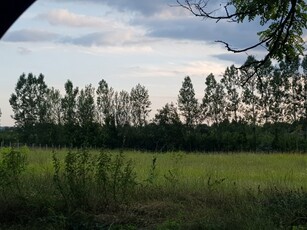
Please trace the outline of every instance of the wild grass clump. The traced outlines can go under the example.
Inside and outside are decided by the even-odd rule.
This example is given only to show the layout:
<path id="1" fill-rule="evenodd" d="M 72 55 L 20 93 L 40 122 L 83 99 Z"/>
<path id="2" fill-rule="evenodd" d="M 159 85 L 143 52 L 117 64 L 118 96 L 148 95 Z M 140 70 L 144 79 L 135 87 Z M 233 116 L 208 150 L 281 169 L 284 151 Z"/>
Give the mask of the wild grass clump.
<path id="1" fill-rule="evenodd" d="M 22 175 L 25 171 L 27 164 L 27 157 L 28 149 L 26 148 L 17 149 L 9 148 L 3 148 L 0 152 L 1 156 L 0 169 L 0 187 L 2 196 L 6 196 L 7 193 L 11 193 L 16 194 L 16 193 L 21 194 L 22 189 L 21 186 Z"/>
<path id="2" fill-rule="evenodd" d="M 15 213 L 24 208 L 19 206 L 26 204 L 27 195 L 24 186 L 23 180 L 26 169 L 27 163 L 28 165 L 27 158 L 28 149 L 26 148 L 17 149 L 9 148 L 2 148 L 0 151 L 0 196 L 0 221 L 5 219 L 10 220 L 12 216 L 15 216 Z"/>
<path id="3" fill-rule="evenodd" d="M 80 210 L 84 211 L 91 210 L 101 211 L 110 208 L 115 208 L 124 203 L 128 202 L 130 199 L 137 183 L 132 161 L 126 161 L 123 152 L 113 157 L 109 154 L 103 151 L 98 154 L 98 156 L 94 154 L 90 154 L 88 150 L 83 149 L 76 151 L 69 151 L 66 156 L 63 163 L 55 155 L 53 156 L 54 174 L 54 182 L 65 204 L 65 209 L 70 213 L 76 210 Z"/>
<path id="4" fill-rule="evenodd" d="M 40 164 L 40 169 L 29 164 L 27 156 L 30 151 L 26 148 L 2 148 L 0 154 L 0 226 L 7 226 L 13 223 L 19 226 L 35 225 L 41 223 L 48 225 L 66 228 L 71 228 L 68 226 L 91 226 L 93 215 L 97 213 L 117 210 L 123 205 L 127 206 L 131 200 L 137 184 L 133 162 L 126 159 L 123 153 L 114 155 L 103 151 L 97 154 L 94 154 L 85 149 L 73 151 L 69 150 L 64 158 L 53 154 L 53 167 L 52 172 Z M 97 226 L 102 223 L 96 223 Z"/>
<path id="5" fill-rule="evenodd" d="M 297 229 L 306 229 L 307 225 L 307 193 L 302 189 L 280 189 L 276 187 L 273 187 L 262 192 L 258 195 L 261 197 L 262 204 L 266 213 L 271 219 L 274 224 L 280 228 L 290 228 L 295 229 L 297 226 Z M 304 226 L 306 228 L 299 228 Z"/>

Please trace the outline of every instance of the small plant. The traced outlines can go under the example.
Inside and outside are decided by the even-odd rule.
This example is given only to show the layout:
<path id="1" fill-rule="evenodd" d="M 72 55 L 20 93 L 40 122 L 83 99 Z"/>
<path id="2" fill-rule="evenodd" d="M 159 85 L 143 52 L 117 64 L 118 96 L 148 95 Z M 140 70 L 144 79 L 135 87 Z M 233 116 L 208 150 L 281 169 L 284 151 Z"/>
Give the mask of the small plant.
<path id="1" fill-rule="evenodd" d="M 216 189 L 216 187 L 222 184 L 226 179 L 227 178 L 213 179 L 212 178 L 210 175 L 208 179 L 207 182 L 207 183 L 209 191 L 214 191 L 212 190 Z"/>
<path id="2" fill-rule="evenodd" d="M 149 173 L 148 177 L 145 181 L 150 184 L 154 184 L 155 180 L 156 182 L 157 176 L 156 168 L 157 164 L 157 158 L 158 157 L 154 156 L 153 155 L 152 162 Z"/>
<path id="3" fill-rule="evenodd" d="M 110 186 L 111 176 L 110 174 L 112 158 L 106 153 L 103 151 L 99 154 L 97 162 L 97 168 L 95 177 L 100 196 L 99 196 L 101 201 L 105 203 L 108 203 L 110 199 Z"/>
<path id="4" fill-rule="evenodd" d="M 174 170 L 168 170 L 168 173 L 164 175 L 164 177 L 166 180 L 167 181 L 173 186 L 177 186 L 176 185 L 179 181 L 177 169 L 172 169 Z"/>
<path id="5" fill-rule="evenodd" d="M 96 173 L 96 180 L 101 194 L 104 194 L 104 198 L 103 196 L 102 199 L 105 203 L 109 203 L 118 204 L 127 201 L 129 196 L 137 184 L 136 179 L 136 173 L 134 172 L 134 168 L 131 160 L 125 162 L 125 159 L 123 153 L 116 155 L 113 160 L 109 155 L 104 152 L 101 152 L 98 158 L 98 161 Z"/>
<path id="6" fill-rule="evenodd" d="M 66 156 L 64 162 L 64 167 L 61 166 L 61 162 L 55 155 L 53 156 L 54 174 L 54 183 L 65 201 L 68 211 L 72 212 L 77 209 L 85 210 L 93 207 L 93 203 L 97 207 L 104 208 L 102 207 L 116 206 L 128 200 L 128 199 L 136 185 L 136 175 L 131 161 L 126 162 L 122 153 L 118 154 L 112 160 L 111 156 L 104 152 L 101 152 L 98 157 L 95 155 L 90 155 L 87 150 L 82 150 L 75 152 L 69 151 Z"/>
<path id="7" fill-rule="evenodd" d="M 180 178 L 179 177 L 179 171 L 180 165 L 178 165 L 182 162 L 184 155 L 180 153 L 176 153 L 172 155 L 173 167 L 170 169 L 168 171 L 164 176 L 164 177 L 171 185 L 172 186 L 177 186 Z"/>
<path id="8" fill-rule="evenodd" d="M 75 152 L 69 151 L 66 156 L 64 162 L 65 167 L 64 168 L 63 174 L 61 177 L 61 165 L 59 160 L 53 154 L 53 163 L 55 172 L 54 175 L 54 181 L 57 187 L 64 199 L 69 210 L 79 207 L 78 208 L 84 209 L 88 208 L 88 203 L 91 189 L 93 185 L 93 178 L 95 167 L 94 159 L 88 152 L 88 151 L 83 149 Z"/>
<path id="9" fill-rule="evenodd" d="M 0 186 L 1 190 L 5 193 L 7 192 L 20 194 L 21 193 L 21 189 L 22 175 L 26 169 L 27 163 L 27 158 L 28 148 L 24 147 L 19 149 L 9 148 L 5 148 L 1 149 L 0 175 Z"/>

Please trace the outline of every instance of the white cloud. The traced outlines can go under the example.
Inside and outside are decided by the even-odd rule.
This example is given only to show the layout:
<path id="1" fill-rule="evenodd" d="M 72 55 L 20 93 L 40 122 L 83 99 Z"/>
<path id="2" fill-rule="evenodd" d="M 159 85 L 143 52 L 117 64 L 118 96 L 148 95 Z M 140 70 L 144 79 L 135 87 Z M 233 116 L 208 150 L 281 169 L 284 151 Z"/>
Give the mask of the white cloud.
<path id="1" fill-rule="evenodd" d="M 144 32 L 131 28 L 126 28 L 126 29 L 110 31 L 106 30 L 107 31 L 89 33 L 78 36 L 70 36 L 62 37 L 59 41 L 60 43 L 77 45 L 81 46 L 90 47 L 95 46 L 93 47 L 108 46 L 122 46 L 135 43 L 139 43 L 143 38 L 144 40 Z"/>
<path id="2" fill-rule="evenodd" d="M 93 46 L 118 46 L 129 43 L 137 43 L 145 38 L 146 30 L 142 26 L 136 25 L 130 25 L 126 22 L 109 17 L 97 17 L 79 14 L 70 11 L 65 9 L 55 9 L 43 14 L 39 14 L 36 18 L 41 19 L 48 22 L 49 24 L 57 26 L 63 26 L 72 28 L 70 31 L 70 35 L 62 35 L 56 42 L 67 44 L 71 44 L 90 47 Z M 85 30 L 80 30 L 80 28 L 87 29 Z"/>
<path id="3" fill-rule="evenodd" d="M 140 55 L 144 54 L 148 54 L 153 53 L 153 51 L 152 47 L 143 45 L 136 46 L 130 45 L 132 46 L 107 46 L 101 47 L 103 46 L 82 47 L 77 50 L 81 53 L 83 53 L 96 56 L 105 56 L 106 54 L 123 55 L 128 54 L 126 55 L 136 54 Z"/>
<path id="4" fill-rule="evenodd" d="M 97 17 L 90 16 L 77 14 L 71 12 L 65 9 L 57 9 L 53 10 L 49 11 L 51 12 L 40 14 L 36 17 L 47 21 L 52 25 L 60 26 L 77 27 L 85 27 L 87 28 L 92 27 L 97 28 L 110 27 L 116 27 L 116 23 Z"/>
<path id="5" fill-rule="evenodd" d="M 225 63 L 218 63 L 210 61 L 204 61 L 199 60 L 183 63 L 172 64 L 161 66 L 146 65 L 140 66 L 133 66 L 126 69 L 126 73 L 131 76 L 138 77 L 166 77 L 170 77 L 187 76 L 187 75 L 195 77 L 205 77 L 211 73 L 212 73 L 218 76 L 225 70 Z"/>

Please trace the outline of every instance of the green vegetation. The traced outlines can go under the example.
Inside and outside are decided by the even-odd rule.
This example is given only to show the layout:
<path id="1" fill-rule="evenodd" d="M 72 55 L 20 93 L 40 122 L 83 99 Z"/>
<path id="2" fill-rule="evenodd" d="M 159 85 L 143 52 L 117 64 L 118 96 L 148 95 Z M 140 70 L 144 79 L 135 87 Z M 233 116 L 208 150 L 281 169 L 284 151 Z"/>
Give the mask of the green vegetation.
<path id="1" fill-rule="evenodd" d="M 268 26 L 258 33 L 260 41 L 250 47 L 234 49 L 226 42 L 220 41 L 228 50 L 236 53 L 245 52 L 261 46 L 267 48 L 267 54 L 259 61 L 250 55 L 239 70 L 232 65 L 226 69 L 220 80 L 210 73 L 204 81 L 204 97 L 199 101 L 196 97 L 190 76 L 185 77 L 178 95 L 177 104 L 170 102 L 157 112 L 152 120 L 147 119 L 151 110 L 148 90 L 138 83 L 130 92 L 122 91 L 116 93 L 103 78 L 96 89 L 90 84 L 79 90 L 69 79 L 65 84 L 65 95 L 61 95 L 60 90 L 48 87 L 42 74 L 37 77 L 30 73 L 21 75 L 9 100 L 14 113 L 15 127 L 0 132 L 1 147 L 9 143 L 17 144 L 18 148 L 0 148 L 0 229 L 67 229 L 307 229 L 307 156 L 290 152 L 302 153 L 307 151 L 307 57 L 299 58 L 304 52 L 303 29 L 307 26 L 306 1 L 254 1 L 230 0 L 218 5 L 226 11 L 224 15 L 217 10 L 212 10 L 209 1 L 176 1 L 197 16 L 218 21 L 225 20 L 241 23 L 245 20 L 253 21 L 257 18 L 261 26 Z M 45 150 L 37 149 L 19 148 L 20 143 L 45 146 Z M 47 151 L 48 146 L 68 146 L 72 149 Z M 89 146 L 120 150 L 88 150 Z M 123 151 L 125 149 L 149 150 L 153 152 Z M 278 150 L 288 154 L 277 154 Z"/>
<path id="2" fill-rule="evenodd" d="M 239 0 L 214 1 L 200 0 L 196 1 L 192 0 L 177 0 L 177 3 L 189 11 L 194 15 L 206 19 L 213 20 L 217 22 L 223 21 L 228 22 L 235 22 L 240 24 L 248 21 L 249 23 L 253 22 L 260 25 L 264 30 L 257 32 L 259 38 L 259 42 L 255 42 L 250 45 L 251 46 L 235 48 L 230 44 L 224 41 L 216 41 L 225 45 L 228 51 L 235 53 L 244 53 L 259 47 L 264 48 L 267 52 L 261 61 L 256 61 L 256 70 L 254 74 L 257 72 L 257 68 L 264 64 L 269 58 L 274 59 L 280 62 L 284 59 L 293 59 L 298 56 L 304 54 L 305 48 L 305 42 L 302 36 L 307 24 L 307 17 L 306 13 L 307 9 L 307 5 L 305 1 L 290 0 L 282 1 L 275 0 L 271 1 L 255 0 L 251 1 Z M 241 68 L 247 67 L 244 64 Z"/>
<path id="3" fill-rule="evenodd" d="M 227 67 L 224 74 L 219 78 L 210 73 L 204 81 L 204 95 L 201 101 L 196 98 L 191 78 L 186 75 L 179 90 L 177 103 L 167 103 L 149 120 L 150 107 L 149 92 L 145 87 L 139 84 L 132 88 L 130 93 L 125 91 L 116 92 L 103 78 L 99 83 L 96 90 L 92 85 L 87 85 L 82 89 L 76 88 L 69 79 L 65 84 L 65 94 L 61 95 L 60 91 L 46 85 L 42 74 L 37 77 L 32 74 L 21 75 L 11 96 L 10 101 L 14 114 L 15 128 L 9 131 L 0 132 L 0 138 L 1 146 L 7 146 L 11 143 L 20 143 L 39 146 L 93 147 L 115 149 L 122 148 L 165 152 L 169 151 L 234 152 L 307 152 L 307 57 L 281 61 L 277 66 L 268 61 L 260 67 L 257 76 L 250 77 L 254 70 L 256 59 L 250 55 L 246 61 L 246 67 L 242 70 L 238 70 L 233 66 Z"/>
<path id="4" fill-rule="evenodd" d="M 237 154 L 205 154 L 174 152 L 160 154 L 156 153 L 125 151 L 63 150 L 56 151 L 24 148 L 17 149 L 1 148 L 0 169 L 1 182 L 0 187 L 0 228 L 9 229 L 40 229 L 42 225 L 47 229 L 137 229 L 141 228 L 152 229 L 217 229 L 225 228 L 236 229 L 276 229 L 287 228 L 300 229 L 307 225 L 307 187 L 307 156 L 298 154 L 274 154 L 270 155 L 245 153 Z"/>

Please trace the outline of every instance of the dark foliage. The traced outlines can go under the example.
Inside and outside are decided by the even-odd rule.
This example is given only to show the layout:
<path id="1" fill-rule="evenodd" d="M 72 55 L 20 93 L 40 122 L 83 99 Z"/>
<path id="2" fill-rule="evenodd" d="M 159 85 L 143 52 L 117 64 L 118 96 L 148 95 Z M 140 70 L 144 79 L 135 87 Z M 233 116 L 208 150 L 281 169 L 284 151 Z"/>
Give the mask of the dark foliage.
<path id="1" fill-rule="evenodd" d="M 299 58 L 281 61 L 276 67 L 269 61 L 259 69 L 258 75 L 262 75 L 261 82 L 257 77 L 247 80 L 252 68 L 239 71 L 233 66 L 227 68 L 219 82 L 213 74 L 208 75 L 204 82 L 204 96 L 201 101 L 196 98 L 190 77 L 185 77 L 178 95 L 178 105 L 171 102 L 159 109 L 152 120 L 148 119 L 151 105 L 147 88 L 139 84 L 131 90 L 130 95 L 127 91 L 116 92 L 103 79 L 99 82 L 97 91 L 89 84 L 83 89 L 74 86 L 69 79 L 65 84 L 65 95 L 61 96 L 59 91 L 46 85 L 42 73 L 37 77 L 32 74 L 22 74 L 17 82 L 15 90 L 10 99 L 13 110 L 16 128 L 0 132 L 0 140 L 3 146 L 12 143 L 20 143 L 39 146 L 69 147 L 124 148 L 162 152 L 167 151 L 234 152 L 240 151 L 281 152 L 307 152 L 307 56 L 301 62 Z M 246 63 L 255 61 L 255 57 L 249 56 Z"/>

